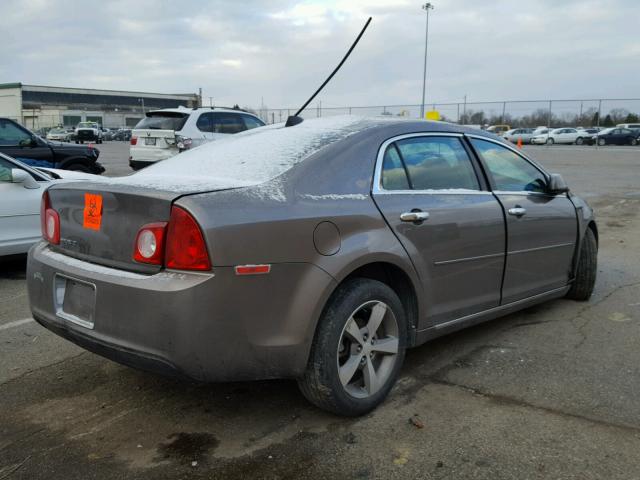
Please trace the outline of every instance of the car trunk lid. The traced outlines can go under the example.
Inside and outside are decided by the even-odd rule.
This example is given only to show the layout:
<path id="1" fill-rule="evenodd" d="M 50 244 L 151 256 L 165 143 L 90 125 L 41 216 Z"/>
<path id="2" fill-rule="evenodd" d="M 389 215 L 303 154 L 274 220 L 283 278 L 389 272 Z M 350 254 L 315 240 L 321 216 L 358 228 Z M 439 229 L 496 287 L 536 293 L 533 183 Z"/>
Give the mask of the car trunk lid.
<path id="1" fill-rule="evenodd" d="M 137 263 L 133 259 L 134 245 L 137 233 L 144 224 L 169 221 L 172 202 L 181 195 L 176 193 L 100 183 L 83 183 L 85 182 L 52 186 L 48 191 L 51 207 L 58 212 L 60 219 L 60 244 L 51 246 L 55 251 L 86 261 L 116 268 L 143 273 L 154 273 L 160 270 L 161 266 Z"/>

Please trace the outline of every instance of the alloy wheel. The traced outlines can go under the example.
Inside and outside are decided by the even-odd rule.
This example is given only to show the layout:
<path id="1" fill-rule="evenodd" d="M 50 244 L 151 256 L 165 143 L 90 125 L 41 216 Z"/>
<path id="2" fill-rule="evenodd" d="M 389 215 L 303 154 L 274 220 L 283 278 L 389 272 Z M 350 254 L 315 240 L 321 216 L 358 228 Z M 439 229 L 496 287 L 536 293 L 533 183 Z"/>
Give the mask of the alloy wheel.
<path id="1" fill-rule="evenodd" d="M 372 396 L 384 386 L 392 374 L 399 349 L 399 330 L 396 317 L 390 307 L 383 302 L 374 300 L 366 303 L 357 308 L 348 319 L 342 331 L 338 347 L 337 358 L 339 380 L 347 393 L 356 398 L 366 398 Z"/>

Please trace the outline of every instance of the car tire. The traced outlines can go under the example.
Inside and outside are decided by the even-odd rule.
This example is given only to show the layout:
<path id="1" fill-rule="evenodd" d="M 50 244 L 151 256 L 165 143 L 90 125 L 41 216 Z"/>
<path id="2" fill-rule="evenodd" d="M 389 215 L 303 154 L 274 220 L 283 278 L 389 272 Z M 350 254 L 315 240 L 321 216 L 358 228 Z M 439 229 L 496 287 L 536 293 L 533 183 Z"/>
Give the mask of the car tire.
<path id="1" fill-rule="evenodd" d="M 553 145 L 555 142 L 553 138 L 549 138 L 546 140 L 546 144 L 549 145 Z"/>
<path id="2" fill-rule="evenodd" d="M 633 146 L 639 145 L 638 144 L 638 139 L 634 138 L 633 137 L 630 141 L 630 145 Z"/>
<path id="3" fill-rule="evenodd" d="M 384 283 L 369 279 L 356 278 L 347 281 L 336 290 L 326 305 L 318 325 L 305 372 L 298 382 L 301 392 L 311 403 L 324 410 L 343 416 L 360 416 L 372 410 L 382 403 L 397 380 L 405 356 L 407 323 L 403 305 L 394 291 Z M 376 325 L 375 333 L 371 335 L 370 329 Z"/>
<path id="4" fill-rule="evenodd" d="M 583 145 L 584 143 L 584 139 L 582 137 L 578 137 L 575 142 L 576 145 Z"/>
<path id="5" fill-rule="evenodd" d="M 606 144 L 606 140 L 601 138 L 599 140 L 598 138 L 597 144 L 600 146 L 605 146 Z"/>
<path id="6" fill-rule="evenodd" d="M 575 279 L 566 297 L 574 300 L 585 301 L 591 297 L 594 288 L 597 272 L 597 259 L 598 245 L 594 233 L 591 228 L 587 228 L 582 242 Z"/>

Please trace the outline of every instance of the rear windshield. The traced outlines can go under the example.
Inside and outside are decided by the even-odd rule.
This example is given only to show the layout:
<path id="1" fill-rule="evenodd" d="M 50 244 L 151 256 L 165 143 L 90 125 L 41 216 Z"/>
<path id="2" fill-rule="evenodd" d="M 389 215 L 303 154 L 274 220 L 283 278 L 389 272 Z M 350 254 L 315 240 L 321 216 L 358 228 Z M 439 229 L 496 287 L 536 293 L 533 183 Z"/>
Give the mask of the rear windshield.
<path id="1" fill-rule="evenodd" d="M 151 112 L 146 114 L 146 117 L 139 122 L 134 128 L 137 129 L 144 129 L 167 130 L 178 131 L 182 129 L 188 117 L 188 114 L 179 112 Z"/>
<path id="2" fill-rule="evenodd" d="M 304 121 L 295 127 L 285 128 L 283 124 L 277 124 L 250 130 L 208 143 L 153 165 L 131 176 L 113 179 L 113 183 L 133 185 L 179 192 L 248 186 L 263 183 L 283 173 L 310 155 L 332 143 L 336 142 L 376 124 L 377 122 L 353 116 L 336 116 Z"/>

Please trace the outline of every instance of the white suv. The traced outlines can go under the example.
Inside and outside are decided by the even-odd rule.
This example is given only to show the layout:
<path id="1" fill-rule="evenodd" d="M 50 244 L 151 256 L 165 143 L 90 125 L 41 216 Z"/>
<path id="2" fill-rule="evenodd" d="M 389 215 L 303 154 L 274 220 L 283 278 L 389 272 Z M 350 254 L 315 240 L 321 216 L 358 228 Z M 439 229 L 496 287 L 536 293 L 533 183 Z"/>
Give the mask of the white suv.
<path id="1" fill-rule="evenodd" d="M 147 112 L 146 117 L 137 124 L 132 131 L 129 162 L 131 167 L 136 170 L 173 156 L 180 152 L 228 135 L 263 126 L 266 124 L 256 116 L 245 111 L 237 109 L 211 107 L 193 108 L 180 107 Z"/>

